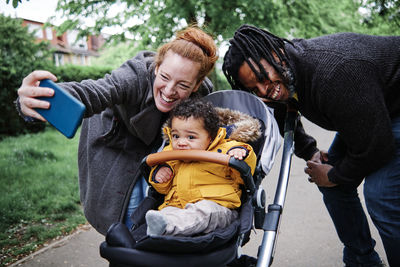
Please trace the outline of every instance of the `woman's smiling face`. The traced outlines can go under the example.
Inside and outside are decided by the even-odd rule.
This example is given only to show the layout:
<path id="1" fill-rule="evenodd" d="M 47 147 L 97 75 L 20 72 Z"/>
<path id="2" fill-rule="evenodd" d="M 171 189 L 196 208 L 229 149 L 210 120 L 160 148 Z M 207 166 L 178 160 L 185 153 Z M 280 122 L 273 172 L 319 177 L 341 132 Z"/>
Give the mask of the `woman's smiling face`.
<path id="1" fill-rule="evenodd" d="M 183 57 L 171 51 L 168 51 L 163 61 L 155 70 L 156 76 L 153 87 L 153 97 L 158 110 L 162 112 L 168 112 L 174 108 L 180 101 L 189 97 L 192 93 L 197 91 L 202 81 L 198 81 L 198 76 L 200 68 L 200 63 L 198 63 Z"/>

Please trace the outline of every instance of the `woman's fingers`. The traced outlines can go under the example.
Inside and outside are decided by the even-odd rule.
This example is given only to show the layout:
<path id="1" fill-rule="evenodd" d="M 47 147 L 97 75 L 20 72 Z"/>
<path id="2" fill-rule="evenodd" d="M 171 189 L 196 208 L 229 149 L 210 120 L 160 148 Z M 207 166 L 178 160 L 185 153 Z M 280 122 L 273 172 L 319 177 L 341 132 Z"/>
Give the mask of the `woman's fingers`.
<path id="1" fill-rule="evenodd" d="M 24 111 L 25 108 L 29 109 L 38 108 L 45 109 L 49 109 L 50 107 L 50 103 L 47 101 L 34 98 L 26 97 L 21 97 L 20 99 L 21 111 Z"/>
<path id="2" fill-rule="evenodd" d="M 41 70 L 37 70 L 32 72 L 27 76 L 23 79 L 23 81 L 22 86 L 26 85 L 37 86 L 39 81 L 45 79 L 49 79 L 55 82 L 58 79 L 53 74 L 47 71 Z"/>
<path id="3" fill-rule="evenodd" d="M 54 90 L 50 88 L 39 87 L 40 80 L 46 79 L 50 79 L 54 81 L 56 81 L 57 80 L 55 76 L 51 73 L 47 71 L 34 71 L 24 78 L 20 88 L 18 90 L 18 95 L 21 97 L 33 97 L 46 96 L 48 97 L 53 95 L 54 94 Z"/>
<path id="4" fill-rule="evenodd" d="M 33 108 L 38 108 L 47 109 L 50 107 L 50 103 L 46 101 L 36 99 L 34 98 L 22 97 L 19 99 L 20 103 L 21 111 L 24 115 L 38 119 L 43 121 L 47 121 Z"/>
<path id="5" fill-rule="evenodd" d="M 21 86 L 18 90 L 19 101 L 20 105 L 21 111 L 24 115 L 32 117 L 44 121 L 46 121 L 41 115 L 34 110 L 36 108 L 46 109 L 50 108 L 50 103 L 44 100 L 37 99 L 37 97 L 50 97 L 54 95 L 54 90 L 50 88 L 43 87 L 39 87 L 40 80 L 49 79 L 55 81 L 57 80 L 55 76 L 51 73 L 47 71 L 40 71 L 34 71 L 24 78 Z"/>
<path id="6" fill-rule="evenodd" d="M 30 97 L 25 97 L 21 96 L 19 99 L 21 112 L 25 115 L 31 117 L 44 121 L 47 121 L 34 109 L 36 108 L 45 109 L 49 109 L 51 104 L 47 101 L 42 100 Z"/>
<path id="7" fill-rule="evenodd" d="M 54 95 L 54 90 L 50 88 L 45 87 L 31 86 L 26 86 L 22 85 L 18 90 L 18 95 L 21 97 L 33 98 L 42 96 L 45 97 L 50 97 Z"/>

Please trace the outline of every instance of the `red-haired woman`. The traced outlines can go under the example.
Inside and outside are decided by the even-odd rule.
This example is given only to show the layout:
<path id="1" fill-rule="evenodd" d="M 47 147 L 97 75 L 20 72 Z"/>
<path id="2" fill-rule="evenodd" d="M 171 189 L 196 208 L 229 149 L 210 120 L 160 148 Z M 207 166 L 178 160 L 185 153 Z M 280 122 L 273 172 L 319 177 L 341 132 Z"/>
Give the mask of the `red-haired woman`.
<path id="1" fill-rule="evenodd" d="M 85 80 L 81 82 L 60 83 L 59 85 L 70 93 L 86 106 L 85 118 L 82 125 L 78 155 L 80 194 L 86 217 L 96 230 L 104 235 L 112 222 L 123 221 L 130 227 L 130 215 L 144 197 L 144 190 L 147 185 L 139 173 L 138 167 L 142 158 L 156 149 L 160 144 L 160 129 L 170 110 L 183 100 L 191 96 L 208 94 L 212 89 L 212 83 L 205 77 L 213 68 L 217 59 L 217 48 L 212 37 L 197 27 L 189 27 L 177 33 L 176 38 L 160 47 L 157 53 L 145 51 L 139 53 L 110 74 L 99 80 Z M 48 71 L 34 71 L 25 78 L 18 92 L 17 106 L 22 116 L 27 120 L 45 120 L 33 108 L 48 108 L 50 103 L 35 98 L 39 96 L 53 96 L 53 89 L 38 87 L 39 80 L 48 78 L 56 82 L 56 77 Z"/>

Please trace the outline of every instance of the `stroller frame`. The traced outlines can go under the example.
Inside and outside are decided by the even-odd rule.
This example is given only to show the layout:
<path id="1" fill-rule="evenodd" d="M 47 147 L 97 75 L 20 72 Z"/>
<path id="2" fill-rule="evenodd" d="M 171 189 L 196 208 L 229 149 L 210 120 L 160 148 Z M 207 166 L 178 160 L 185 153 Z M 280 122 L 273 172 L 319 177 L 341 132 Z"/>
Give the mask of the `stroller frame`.
<path id="1" fill-rule="evenodd" d="M 287 114 L 285 122 L 283 151 L 281 165 L 277 187 L 275 193 L 274 202 L 268 206 L 268 212 L 266 213 L 264 222 L 262 228 L 264 232 L 262 243 L 258 251 L 258 256 L 257 267 L 261 267 L 270 266 L 273 261 L 278 232 L 280 224 L 280 220 L 284 205 L 289 181 L 292 156 L 294 152 L 294 134 L 297 124 L 298 118 L 298 112 L 294 110 L 289 110 Z"/>
<path id="2" fill-rule="evenodd" d="M 214 152 L 202 151 L 197 151 L 200 153 L 188 153 L 184 151 L 173 151 L 163 152 L 147 156 L 143 161 L 146 165 L 151 166 L 163 162 L 168 158 L 179 159 L 204 160 L 227 165 L 238 170 L 245 182 L 246 186 L 245 190 L 247 195 L 253 198 L 248 200 L 252 202 L 254 221 L 254 225 L 256 229 L 262 229 L 264 232 L 262 242 L 258 249 L 257 259 L 257 266 L 261 267 L 270 266 L 273 261 L 279 226 L 286 196 L 290 173 L 290 169 L 291 161 L 294 149 L 294 133 L 298 119 L 298 112 L 289 110 L 285 121 L 283 151 L 279 177 L 273 203 L 268 206 L 267 212 L 265 212 L 265 192 L 260 186 L 262 178 L 253 180 L 249 168 L 245 162 L 220 154 L 216 157 L 212 155 L 210 160 L 210 153 L 214 154 Z M 106 241 L 101 244 L 100 249 L 100 255 L 110 261 L 110 266 L 114 266 L 111 261 L 120 258 L 125 259 L 142 255 L 131 248 L 130 240 L 127 241 L 123 236 L 118 235 L 116 243 L 114 236 L 107 234 Z M 199 260 L 204 260 L 202 263 L 212 266 L 218 263 L 219 267 L 224 259 L 227 265 L 232 259 L 241 257 L 238 252 L 232 252 L 232 247 L 236 244 L 237 249 L 240 249 L 242 242 L 247 242 L 246 236 L 242 233 L 228 243 L 222 246 L 220 250 L 226 250 L 226 258 L 216 260 L 215 264 L 211 262 L 199 255 L 188 253 L 194 258 L 187 261 L 185 266 L 190 266 Z M 173 261 L 164 254 L 161 253 L 161 260 L 165 266 L 174 265 Z M 267 173 L 269 170 L 265 172 L 261 166 L 257 164 L 259 170 L 258 175 Z M 208 254 L 215 255 L 214 259 L 222 255 L 212 251 Z M 159 256 L 160 254 L 156 252 L 149 252 L 150 257 L 153 254 Z M 237 94 L 245 94 L 245 92 L 237 91 L 232 91 Z M 126 232 L 127 235 L 131 235 L 127 228 L 122 230 Z M 132 266 L 123 264 L 115 264 L 115 266 Z M 110 229 L 115 226 L 113 224 Z"/>

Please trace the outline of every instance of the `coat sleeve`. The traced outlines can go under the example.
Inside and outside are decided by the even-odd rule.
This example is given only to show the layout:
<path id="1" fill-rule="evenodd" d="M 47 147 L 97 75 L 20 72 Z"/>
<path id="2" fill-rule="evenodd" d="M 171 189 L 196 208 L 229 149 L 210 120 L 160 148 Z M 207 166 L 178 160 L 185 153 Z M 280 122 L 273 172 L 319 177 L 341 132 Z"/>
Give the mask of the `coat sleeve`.
<path id="1" fill-rule="evenodd" d="M 137 56 L 127 61 L 117 69 L 106 75 L 102 78 L 97 80 L 84 80 L 80 82 L 74 82 L 60 83 L 59 85 L 69 92 L 86 106 L 86 110 L 85 117 L 89 117 L 95 114 L 100 113 L 107 108 L 110 108 L 119 104 L 126 104 L 134 107 L 145 97 L 145 92 L 147 91 L 149 79 L 149 58 L 146 58 L 144 53 L 139 53 Z"/>
<path id="2" fill-rule="evenodd" d="M 170 165 L 166 164 L 160 164 L 162 165 L 157 165 L 152 168 L 149 177 L 149 182 L 154 188 L 158 193 L 165 195 L 169 192 L 172 186 L 174 177 L 175 175 L 174 169 Z M 173 172 L 173 176 L 168 182 L 164 183 L 160 183 L 156 182 L 154 178 L 157 172 L 161 167 L 169 167 Z"/>
<path id="3" fill-rule="evenodd" d="M 301 122 L 301 120 L 299 120 L 296 127 L 294 137 L 294 144 L 295 148 L 294 152 L 296 156 L 305 160 L 309 160 L 315 153 L 319 151 L 317 147 L 317 141 L 311 136 L 306 133 L 303 126 Z"/>
<path id="4" fill-rule="evenodd" d="M 335 127 L 346 147 L 346 151 L 342 160 L 338 161 L 328 173 L 328 177 L 331 182 L 338 184 L 359 184 L 366 176 L 382 167 L 385 164 L 393 157 L 395 145 L 391 127 L 391 120 L 384 100 L 383 91 L 384 85 L 383 80 L 379 77 L 379 73 L 373 64 L 368 64 L 364 61 L 360 62 L 354 60 L 341 65 L 335 70 L 327 82 L 317 104 L 318 108 L 331 122 Z"/>

